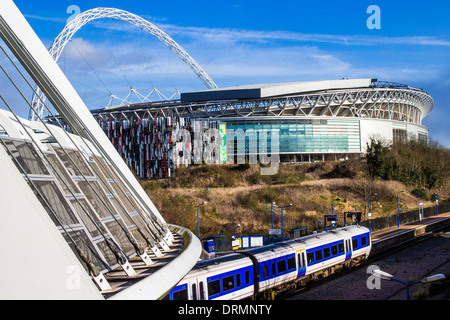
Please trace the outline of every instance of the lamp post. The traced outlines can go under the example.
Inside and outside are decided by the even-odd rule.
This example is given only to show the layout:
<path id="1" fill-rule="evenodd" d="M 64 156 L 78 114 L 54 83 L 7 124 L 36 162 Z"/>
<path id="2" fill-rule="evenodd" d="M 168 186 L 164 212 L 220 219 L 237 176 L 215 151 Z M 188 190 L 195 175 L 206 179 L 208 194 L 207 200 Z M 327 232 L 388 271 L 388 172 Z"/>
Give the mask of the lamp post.
<path id="1" fill-rule="evenodd" d="M 409 287 L 415 284 L 420 283 L 429 283 L 439 281 L 446 279 L 446 277 L 442 274 L 438 274 L 427 277 L 422 279 L 418 281 L 409 282 L 405 282 L 395 278 L 394 276 L 386 272 L 382 271 L 378 269 L 376 269 L 372 271 L 372 274 L 377 276 L 384 280 L 393 281 L 391 280 L 396 281 L 405 285 L 406 287 L 407 300 L 410 300 L 409 289 Z"/>
<path id="2" fill-rule="evenodd" d="M 275 205 L 276 207 L 276 203 L 275 202 L 271 202 L 271 228 L 273 231 L 274 227 L 274 220 L 273 209 Z M 274 237 L 273 233 L 272 236 L 272 242 L 274 238 Z"/>
<path id="3" fill-rule="evenodd" d="M 205 201 L 201 203 L 202 204 L 197 205 L 197 219 L 198 235 L 199 240 L 200 238 L 200 230 L 199 215 L 199 207 L 208 203 Z"/>
<path id="4" fill-rule="evenodd" d="M 437 217 L 439 215 L 438 208 L 438 195 L 437 191 L 440 187 L 441 188 L 441 187 L 442 186 L 438 187 L 439 188 L 435 190 L 435 195 L 436 209 L 436 213 Z"/>
<path id="5" fill-rule="evenodd" d="M 285 208 L 293 206 L 291 205 L 293 204 L 289 204 L 285 206 L 279 206 L 280 209 L 281 207 L 282 223 L 282 241 L 284 241 L 284 225 L 283 210 Z"/>
<path id="6" fill-rule="evenodd" d="M 234 239 L 236 239 L 236 229 L 242 226 L 240 224 L 236 224 L 235 228 L 234 229 Z"/>
<path id="7" fill-rule="evenodd" d="M 422 188 L 418 190 L 418 198 L 419 214 L 419 221 L 422 221 L 422 215 L 421 208 L 420 195 L 420 191 L 426 190 L 424 189 L 426 188 Z M 422 207 L 423 208 L 423 205 L 422 203 Z M 422 211 L 424 210 L 422 209 Z"/>
<path id="8" fill-rule="evenodd" d="M 273 209 L 275 205 L 276 207 L 276 203 L 275 202 L 271 202 L 271 225 L 273 230 L 274 226 L 274 218 Z"/>
<path id="9" fill-rule="evenodd" d="M 374 193 L 370 195 L 369 194 L 368 201 L 368 212 L 369 224 L 369 228 L 370 232 L 372 231 L 371 226 L 371 213 L 370 198 L 371 197 L 378 196 L 376 195 L 378 194 Z"/>
<path id="10" fill-rule="evenodd" d="M 397 211 L 398 229 L 400 226 L 400 221 L 399 214 L 401 210 L 401 208 L 399 206 L 399 193 L 402 193 L 406 191 L 404 190 L 400 190 L 402 191 L 397 192 Z"/>
<path id="11" fill-rule="evenodd" d="M 333 216 L 334 214 L 334 206 L 333 202 L 335 201 L 339 201 L 342 199 L 339 197 L 335 199 L 332 201 L 331 207 L 332 211 L 331 212 Z"/>

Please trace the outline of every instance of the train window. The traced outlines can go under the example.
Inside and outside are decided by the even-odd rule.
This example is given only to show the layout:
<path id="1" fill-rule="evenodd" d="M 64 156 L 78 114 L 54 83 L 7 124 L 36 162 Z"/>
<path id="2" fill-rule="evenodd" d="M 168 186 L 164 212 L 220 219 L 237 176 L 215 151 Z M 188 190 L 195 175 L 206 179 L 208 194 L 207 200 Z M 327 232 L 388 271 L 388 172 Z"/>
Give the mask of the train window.
<path id="1" fill-rule="evenodd" d="M 362 236 L 364 237 L 361 237 L 361 246 L 365 246 L 367 242 L 367 240 L 366 236 Z"/>
<path id="2" fill-rule="evenodd" d="M 228 291 L 234 289 L 235 285 L 234 278 L 233 274 L 232 276 L 229 276 L 222 279 L 222 284 L 224 293 L 226 291 Z"/>
<path id="3" fill-rule="evenodd" d="M 344 251 L 344 243 L 343 242 L 338 244 L 339 253 L 344 253 L 345 249 Z"/>
<path id="4" fill-rule="evenodd" d="M 320 250 L 316 250 L 315 253 L 316 261 L 322 260 L 323 256 L 323 254 L 321 248 Z"/>
<path id="5" fill-rule="evenodd" d="M 240 274 L 236 274 L 236 287 L 240 287 L 241 285 L 241 278 Z"/>
<path id="6" fill-rule="evenodd" d="M 250 281 L 250 271 L 246 271 L 245 274 L 245 282 L 247 285 Z"/>
<path id="7" fill-rule="evenodd" d="M 295 261 L 295 257 L 290 257 L 292 258 L 287 259 L 288 269 L 289 270 L 295 269 L 296 268 Z"/>
<path id="8" fill-rule="evenodd" d="M 333 245 L 332 247 L 331 245 L 331 254 L 333 255 L 337 255 L 338 251 L 337 245 Z"/>
<path id="9" fill-rule="evenodd" d="M 325 258 L 331 257 L 330 256 L 331 254 L 330 247 L 327 247 L 323 249 L 324 257 Z"/>
<path id="10" fill-rule="evenodd" d="M 352 240 L 353 250 L 355 250 L 358 246 L 358 239 L 356 238 Z"/>
<path id="11" fill-rule="evenodd" d="M 268 266 L 267 264 L 264 264 L 263 272 L 264 279 L 267 279 L 269 277 Z"/>
<path id="12" fill-rule="evenodd" d="M 273 277 L 276 273 L 276 266 L 274 261 L 271 266 L 272 272 Z"/>
<path id="13" fill-rule="evenodd" d="M 200 294 L 200 300 L 205 300 L 204 291 L 204 285 L 203 281 L 201 281 L 199 286 Z"/>
<path id="14" fill-rule="evenodd" d="M 189 300 L 188 297 L 188 290 L 186 289 L 178 291 L 177 291 L 173 293 L 173 300 Z"/>
<path id="15" fill-rule="evenodd" d="M 213 280 L 215 281 L 208 282 L 208 295 L 211 296 L 212 296 L 221 292 L 220 284 L 220 280 Z"/>
<path id="16" fill-rule="evenodd" d="M 197 300 L 197 295 L 196 284 L 194 284 L 196 283 L 192 284 L 192 295 L 193 299 L 191 300 Z"/>
<path id="17" fill-rule="evenodd" d="M 283 259 L 283 260 L 278 261 L 277 263 L 277 267 L 278 273 L 282 273 L 286 271 L 287 270 L 286 267 L 286 260 Z"/>
<path id="18" fill-rule="evenodd" d="M 309 265 L 311 263 L 314 262 L 314 252 L 311 252 L 307 253 L 307 261 Z"/>

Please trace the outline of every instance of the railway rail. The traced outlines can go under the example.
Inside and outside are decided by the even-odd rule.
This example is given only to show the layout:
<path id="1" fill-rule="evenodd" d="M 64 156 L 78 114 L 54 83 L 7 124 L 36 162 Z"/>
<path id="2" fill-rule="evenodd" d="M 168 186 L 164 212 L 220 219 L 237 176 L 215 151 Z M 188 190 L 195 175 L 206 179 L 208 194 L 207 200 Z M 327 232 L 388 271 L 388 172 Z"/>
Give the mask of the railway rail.
<path id="1" fill-rule="evenodd" d="M 416 222 L 391 229 L 379 231 L 372 234 L 372 250 L 367 260 L 363 260 L 357 265 L 352 268 L 340 270 L 311 282 L 306 286 L 300 286 L 296 288 L 289 287 L 283 288 L 276 292 L 272 297 L 277 299 L 287 299 L 336 279 L 345 276 L 359 268 L 372 264 L 376 261 L 394 253 L 398 252 L 433 238 L 433 235 L 437 233 L 450 230 L 450 213 L 446 213 L 439 216 L 427 218 L 420 222 Z"/>

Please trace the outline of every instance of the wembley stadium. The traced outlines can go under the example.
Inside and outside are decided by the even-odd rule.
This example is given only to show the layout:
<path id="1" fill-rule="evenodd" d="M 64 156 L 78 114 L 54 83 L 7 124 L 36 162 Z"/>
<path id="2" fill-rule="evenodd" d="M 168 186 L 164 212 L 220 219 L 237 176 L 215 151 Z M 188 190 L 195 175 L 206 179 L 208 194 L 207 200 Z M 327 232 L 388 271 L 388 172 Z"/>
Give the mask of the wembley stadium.
<path id="1" fill-rule="evenodd" d="M 121 106 L 111 106 L 116 96 L 111 94 L 109 107 L 90 111 L 119 153 L 140 178 L 167 177 L 173 176 L 177 167 L 194 163 L 240 163 L 244 161 L 251 163 L 264 153 L 276 154 L 279 162 L 305 162 L 346 159 L 350 157 L 363 155 L 371 138 L 376 138 L 388 143 L 410 139 L 428 141 L 428 129 L 421 123 L 433 107 L 433 99 L 424 90 L 401 84 L 373 79 L 349 79 L 238 86 L 225 88 L 219 88 L 207 73 L 186 51 L 167 34 L 152 23 L 134 14 L 116 8 L 95 8 L 80 14 L 64 28 L 55 40 L 49 50 L 50 55 L 57 61 L 66 45 L 78 30 L 91 21 L 104 18 L 119 20 L 132 24 L 157 38 L 169 48 L 195 73 L 208 89 L 203 91 L 181 93 L 178 100 L 170 98 L 166 101 L 152 102 L 146 98 L 139 103 L 131 104 L 129 100 L 121 100 Z M 37 87 L 30 111 L 30 121 L 43 116 L 45 97 Z"/>
<path id="2" fill-rule="evenodd" d="M 181 94 L 181 100 L 152 103 L 143 103 L 93 110 L 93 114 L 117 148 L 142 177 L 170 176 L 182 162 L 172 160 L 181 154 L 176 148 L 176 141 L 172 141 L 172 132 L 184 127 L 193 134 L 212 128 L 216 133 L 211 141 L 215 142 L 217 156 L 212 161 L 216 163 L 232 163 L 243 151 L 248 159 L 253 150 L 260 150 L 251 146 L 252 140 L 259 144 L 258 140 L 247 139 L 244 149 L 236 148 L 236 137 L 228 133 L 240 130 L 247 132 L 278 132 L 278 151 L 281 162 L 305 162 L 346 159 L 365 154 L 367 143 L 373 138 L 389 143 L 411 139 L 428 142 L 428 129 L 421 123 L 433 107 L 433 98 L 423 90 L 402 84 L 368 79 L 342 79 L 338 80 L 252 85 L 218 88 Z M 187 149 L 192 157 L 186 164 L 193 163 L 192 159 L 199 158 L 203 147 Z M 159 155 L 152 152 L 151 144 L 156 145 L 153 136 L 158 134 L 156 150 L 161 150 Z M 150 168 L 158 169 L 150 175 Z M 148 132 L 148 139 L 142 138 Z"/>

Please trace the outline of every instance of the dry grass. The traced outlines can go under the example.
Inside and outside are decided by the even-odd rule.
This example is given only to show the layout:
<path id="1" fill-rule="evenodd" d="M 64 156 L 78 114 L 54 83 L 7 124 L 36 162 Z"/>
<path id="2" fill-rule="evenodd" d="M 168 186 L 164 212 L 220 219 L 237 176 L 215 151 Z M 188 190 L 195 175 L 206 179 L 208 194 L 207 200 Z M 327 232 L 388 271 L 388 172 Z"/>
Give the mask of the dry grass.
<path id="1" fill-rule="evenodd" d="M 343 213 L 356 208 L 364 212 L 367 196 L 377 192 L 377 197 L 371 202 L 373 217 L 388 215 L 396 213 L 396 196 L 398 191 L 407 190 L 399 196 L 403 211 L 417 209 L 417 196 L 410 193 L 412 189 L 395 181 L 376 181 L 366 178 L 364 174 L 365 162 L 352 160 L 344 163 L 329 162 L 313 164 L 281 166 L 279 172 L 273 176 L 260 176 L 260 166 L 214 165 L 210 166 L 204 165 L 180 169 L 177 173 L 177 178 L 170 180 L 150 181 L 142 182 L 143 187 L 168 223 L 184 226 L 197 233 L 197 205 L 208 200 L 208 205 L 200 207 L 201 237 L 223 234 L 231 236 L 237 222 L 241 225 L 240 234 L 251 235 L 266 235 L 271 227 L 271 215 L 270 202 L 275 201 L 278 205 L 294 204 L 284 211 L 284 224 L 286 234 L 297 227 L 306 227 L 310 230 L 316 229 L 318 219 L 323 221 L 323 215 L 331 213 L 331 202 L 339 196 L 342 200 L 334 202 L 335 212 L 339 219 L 337 223 L 343 223 Z M 281 216 L 280 209 L 274 209 L 274 228 L 281 228 Z M 424 200 L 426 206 L 431 204 L 431 196 Z"/>

